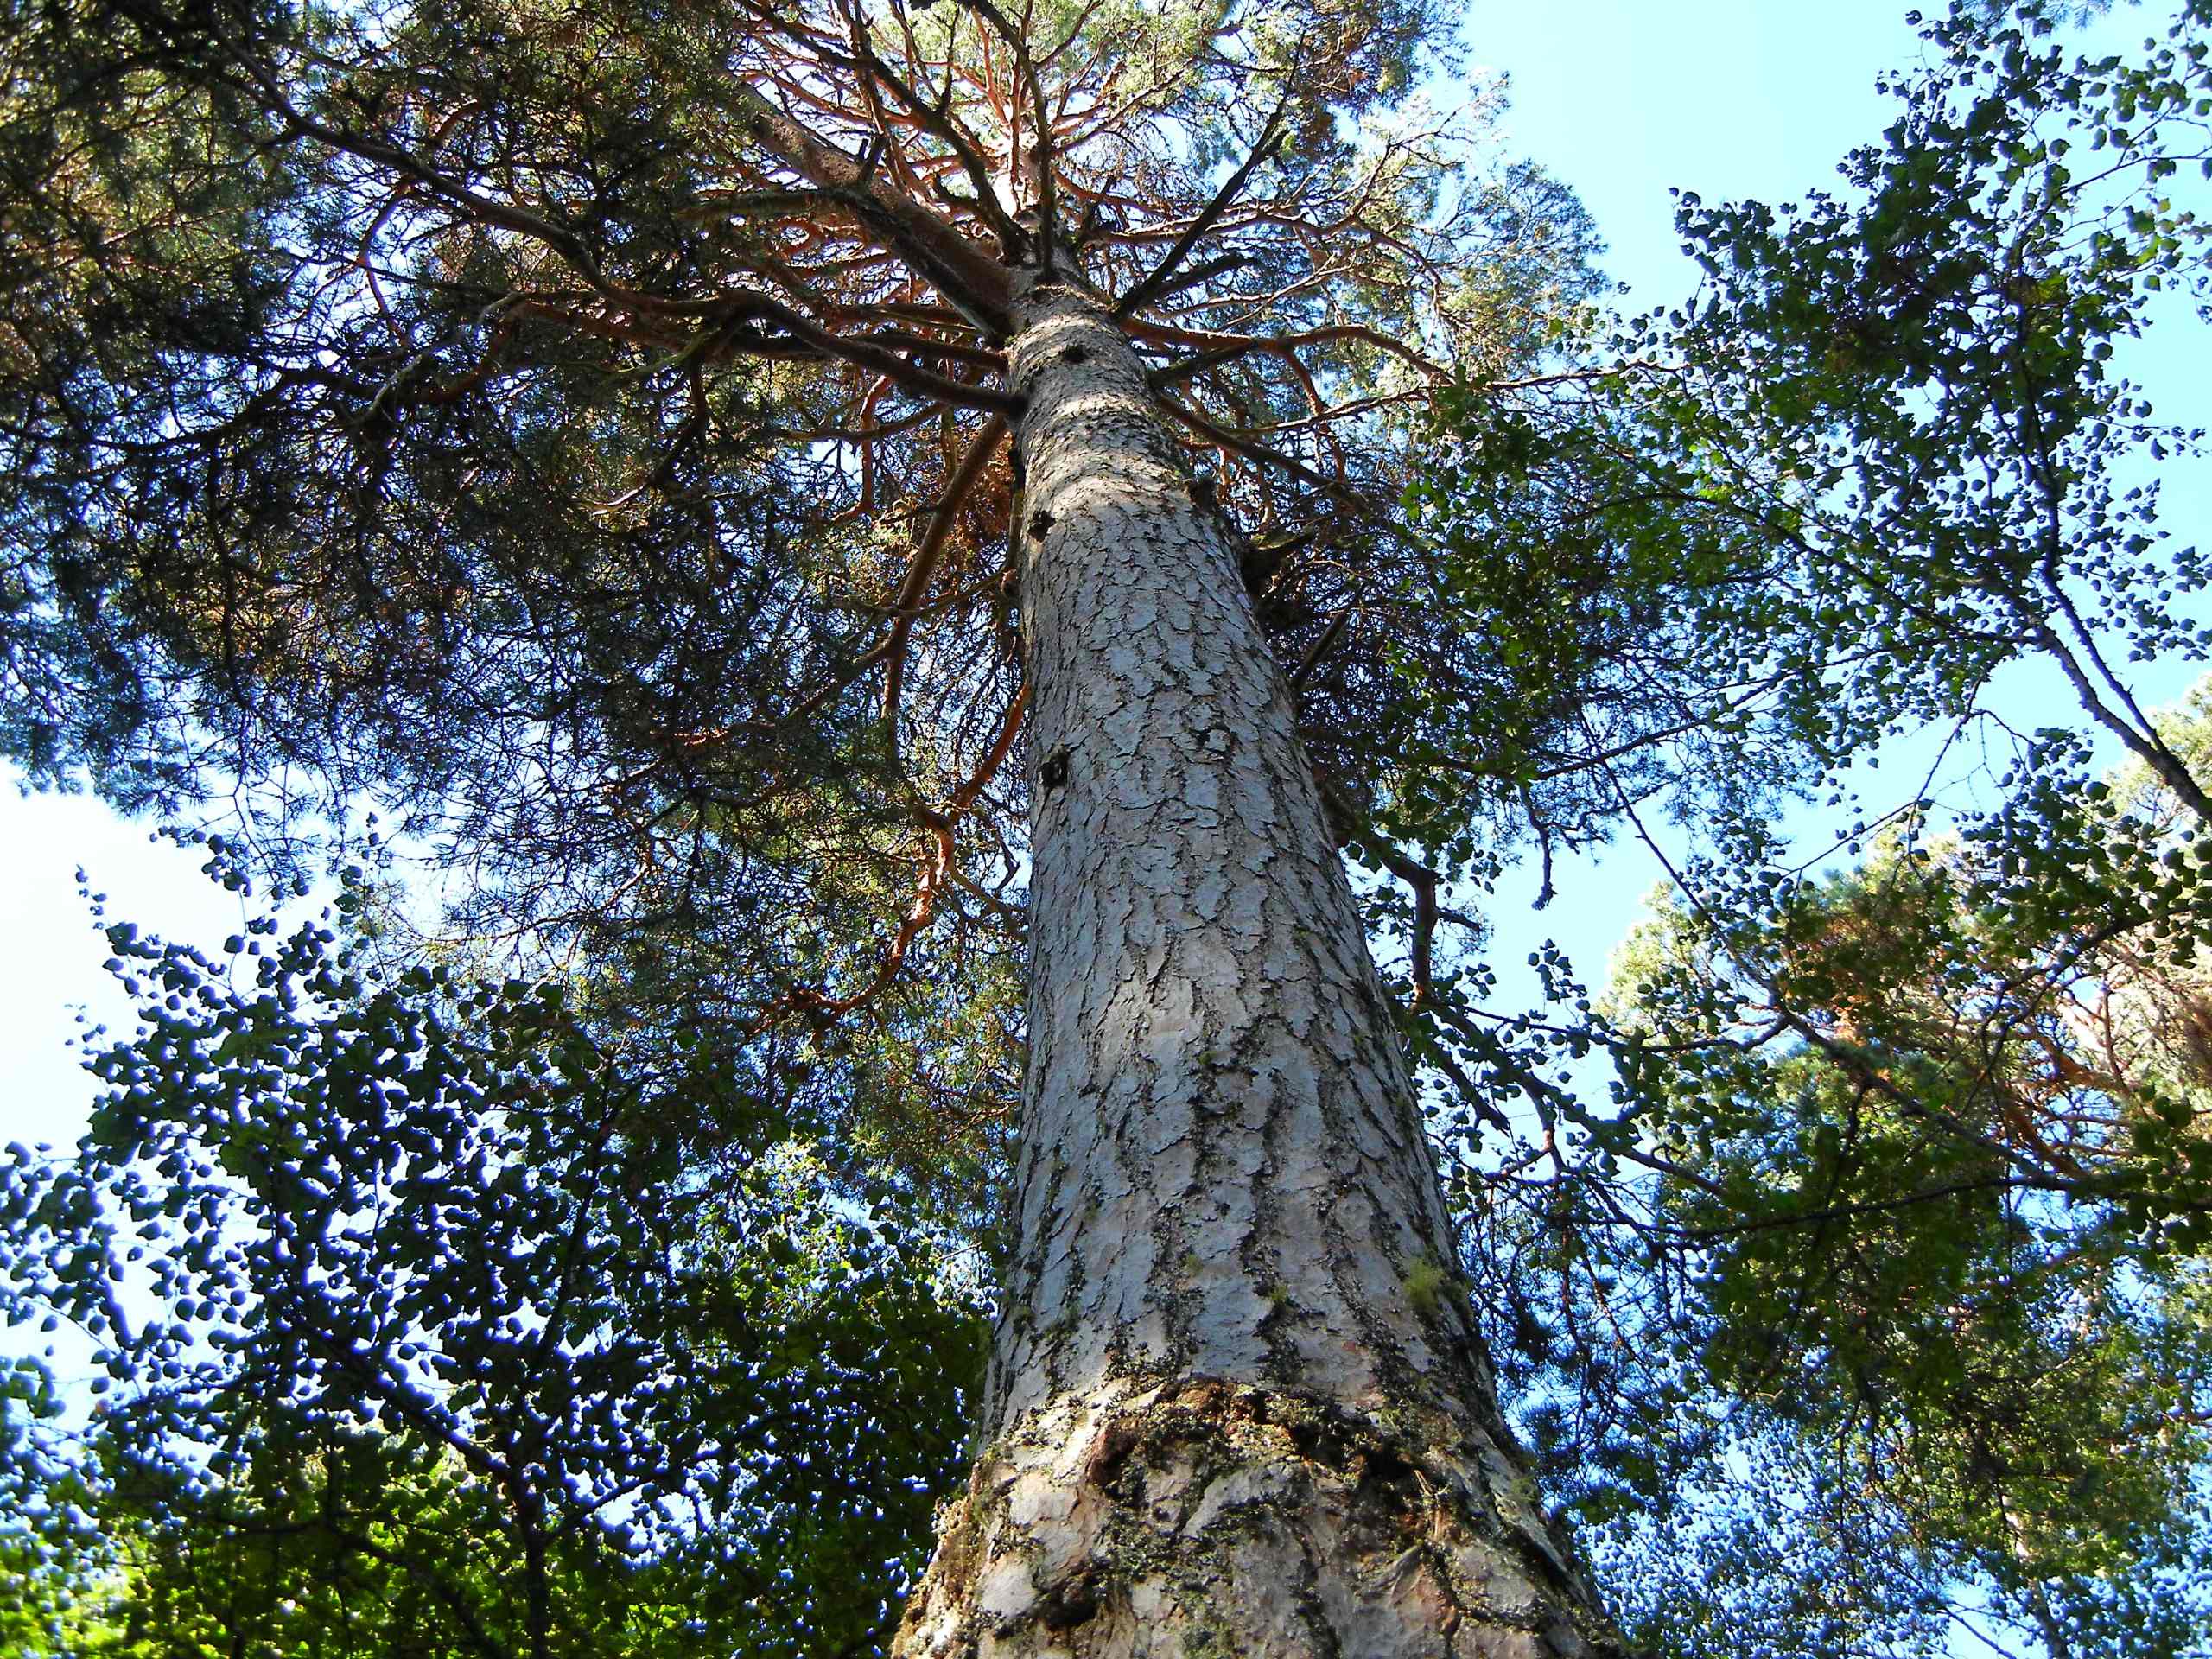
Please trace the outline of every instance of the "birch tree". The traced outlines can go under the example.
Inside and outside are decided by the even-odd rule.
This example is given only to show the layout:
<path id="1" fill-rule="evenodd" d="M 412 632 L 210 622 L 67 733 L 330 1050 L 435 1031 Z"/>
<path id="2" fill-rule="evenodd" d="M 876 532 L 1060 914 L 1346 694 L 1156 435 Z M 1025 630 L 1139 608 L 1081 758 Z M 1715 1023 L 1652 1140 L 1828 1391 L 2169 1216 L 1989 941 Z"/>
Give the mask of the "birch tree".
<path id="1" fill-rule="evenodd" d="M 1588 1654 L 1618 1645 L 1502 1420 L 1416 1098 L 1340 848 L 1389 875 L 1418 967 L 1447 917 L 1437 893 L 1472 843 L 1391 791 L 1374 760 L 1395 726 L 1466 672 L 1446 590 L 1390 512 L 1433 394 L 1532 372 L 1551 318 L 1587 297 L 1589 238 L 1573 203 L 1529 168 L 1472 166 L 1485 89 L 1424 101 L 1442 20 L 1422 5 L 676 4 L 639 10 L 440 0 L 389 10 L 52 4 L 10 11 L 6 142 L 4 742 L 35 777 L 87 777 L 124 805 L 188 806 L 238 779 L 245 846 L 287 869 L 308 824 L 372 797 L 462 878 L 454 925 L 477 949 L 619 950 L 649 1019 L 721 1033 L 741 1076 L 779 1088 L 826 1069 L 843 1165 L 924 1198 L 899 1140 L 1007 1150 L 996 1327 L 970 1473 L 894 1646 L 904 1653 Z M 1019 1110 L 993 1085 L 1022 1039 Z M 1431 831 L 1427 855 L 1384 838 L 1391 822 Z M 1018 969 L 1027 1011 L 990 1004 Z"/>

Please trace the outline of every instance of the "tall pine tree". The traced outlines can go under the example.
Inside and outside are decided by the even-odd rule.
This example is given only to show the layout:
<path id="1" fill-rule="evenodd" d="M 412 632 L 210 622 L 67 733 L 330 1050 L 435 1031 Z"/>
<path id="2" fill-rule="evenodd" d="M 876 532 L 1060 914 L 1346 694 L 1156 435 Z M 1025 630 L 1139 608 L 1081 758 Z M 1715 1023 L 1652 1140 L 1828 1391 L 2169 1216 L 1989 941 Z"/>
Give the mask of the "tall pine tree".
<path id="1" fill-rule="evenodd" d="M 464 877 L 457 921 L 473 939 L 616 963 L 638 1028 L 717 1033 L 734 1075 L 778 1085 L 828 1062 L 827 1156 L 896 1202 L 930 1205 L 931 1154 L 1006 1121 L 976 1080 L 1026 1039 L 976 1459 L 896 1643 L 899 1652 L 1593 1653 L 1615 1643 L 1503 1426 L 1415 1096 L 1338 850 L 1352 842 L 1399 878 L 1425 956 L 1441 873 L 1382 838 L 1372 754 L 1463 670 L 1462 623 L 1393 511 L 1434 392 L 1529 372 L 1552 317 L 1587 296 L 1589 238 L 1573 204 L 1532 169 L 1468 165 L 1484 98 L 1445 120 L 1415 93 L 1442 20 L 1422 5 L 772 4 L 603 9 L 466 0 L 374 10 L 59 3 L 12 11 L 5 166 L 5 744 L 36 775 L 85 773 L 124 804 L 181 805 L 237 779 L 256 857 L 284 867 L 313 817 L 376 798 Z M 537 1537 L 554 1475 L 518 1452 L 486 1466 Z M 1027 1008 L 944 1032 L 1019 960 Z M 353 1367 L 365 1410 L 405 1412 L 400 1382 Z M 553 1651 L 556 1608 L 540 1594 L 524 1624 L 531 1652 Z"/>

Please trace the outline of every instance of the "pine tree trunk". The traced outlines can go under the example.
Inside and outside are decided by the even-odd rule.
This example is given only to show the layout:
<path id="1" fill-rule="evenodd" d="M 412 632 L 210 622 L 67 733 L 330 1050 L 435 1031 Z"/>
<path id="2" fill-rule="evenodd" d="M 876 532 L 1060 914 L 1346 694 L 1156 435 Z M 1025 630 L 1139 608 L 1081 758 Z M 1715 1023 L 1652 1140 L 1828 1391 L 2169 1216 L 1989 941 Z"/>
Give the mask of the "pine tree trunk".
<path id="1" fill-rule="evenodd" d="M 1130 346 L 1091 299 L 1047 283 L 1016 298 L 1015 384 L 1028 403 L 1020 425 L 1033 823 L 1029 1054 L 1015 1192 L 1017 1235 L 970 1490 L 944 1511 L 936 1559 L 910 1603 L 895 1651 L 920 1659 L 1064 1655 L 1268 1656 L 1573 1656 L 1611 1651 L 1616 1642 L 1545 1519 L 1497 1406 L 1414 1097 L 1312 774 L 1294 735 L 1292 697 L 1256 626 L 1221 518 L 1188 484 Z"/>

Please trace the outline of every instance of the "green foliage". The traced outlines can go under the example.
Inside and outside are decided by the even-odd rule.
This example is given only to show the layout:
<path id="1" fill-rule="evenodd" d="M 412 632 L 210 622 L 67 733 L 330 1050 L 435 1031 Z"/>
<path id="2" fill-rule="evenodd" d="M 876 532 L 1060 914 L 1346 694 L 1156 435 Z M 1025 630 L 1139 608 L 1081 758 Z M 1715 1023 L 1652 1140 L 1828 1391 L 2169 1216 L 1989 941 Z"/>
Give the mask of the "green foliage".
<path id="1" fill-rule="evenodd" d="M 10 1505 L 21 1516 L 71 1501 L 98 1516 L 107 1540 L 18 1580 L 54 1591 L 64 1569 L 106 1586 L 119 1652 L 658 1654 L 862 1651 L 882 1634 L 927 1537 L 931 1506 L 962 1464 L 965 1406 L 981 1356 L 976 1309 L 930 1233 L 861 1219 L 808 1149 L 819 1125 L 795 1091 L 709 1039 L 645 1045 L 588 1012 L 588 987 L 474 981 L 435 967 L 385 973 L 345 917 L 365 907 L 358 887 L 341 895 L 336 924 L 255 920 L 216 957 L 111 926 L 112 969 L 145 1003 L 139 1033 L 92 1056 L 108 1091 L 74 1160 L 13 1148 L 0 1179 L 10 1310 L 55 1309 L 96 1342 L 93 1416 L 76 1450 L 47 1453 L 42 1490 Z"/>
<path id="2" fill-rule="evenodd" d="M 1625 1613 L 1656 1649 L 1682 1654 L 1947 1651 L 1980 1634 L 2066 1656 L 2201 1653 L 2212 1614 L 2206 1277 L 2212 1217 L 2205 694 L 2167 717 L 2145 710 L 2130 664 L 2205 660 L 2204 559 L 2158 526 L 2158 467 L 2199 450 L 2115 370 L 2122 347 L 2205 283 L 2203 116 L 2212 109 L 2212 12 L 2191 3 L 2134 57 L 2083 57 L 2041 5 L 1962 5 L 1926 27 L 1928 64 L 1896 81 L 1897 120 L 1844 163 L 1842 188 L 1787 205 L 1681 203 L 1677 224 L 1706 283 L 1681 309 L 1562 343 L 1559 373 L 1504 396 L 1472 386 L 1447 410 L 1438 469 L 1414 497 L 1464 623 L 1476 697 L 1410 683 L 1426 741 L 1393 784 L 1424 835 L 1470 837 L 1510 809 L 1548 844 L 1597 842 L 1626 827 L 1667 861 L 1674 890 L 1592 999 L 1554 949 L 1529 957 L 1550 1007 L 1515 1020 L 1483 1011 L 1481 975 L 1441 976 L 1415 1050 L 1445 1082 L 1441 1121 L 1482 1147 L 1463 1174 L 1479 1295 L 1554 1483 Z M 2061 681 L 2082 713 L 2079 729 L 2015 730 L 2000 675 Z M 1869 801 L 1885 743 L 1917 739 L 1919 790 Z M 1783 815 L 1800 801 L 1828 808 L 1834 842 L 1793 848 Z M 1946 759 L 1989 755 L 1964 799 L 1942 793 Z M 1611 1059 L 1610 1099 L 1597 1094 L 1591 1057 Z"/>
<path id="3" fill-rule="evenodd" d="M 2004 817 L 1940 841 L 1910 824 L 1847 874 L 1777 884 L 1764 906 L 1713 907 L 1694 889 L 1631 937 L 1580 1039 L 1614 1058 L 1614 1111 L 1594 1114 L 1554 1088 L 1563 1168 L 1526 1208 L 1504 1179 L 1478 1224 L 1505 1370 L 1526 1389 L 1539 1446 L 1619 1605 L 1656 1648 L 1687 1654 L 1947 1650 L 1956 1623 L 2018 1630 L 2051 1654 L 2192 1655 L 2210 1626 L 2212 1357 L 2204 1321 L 2212 1203 L 2212 1096 L 2198 820 L 2133 771 L 2068 778 L 2047 758 L 2042 785 Z M 2198 718 L 2164 722 L 2177 753 L 2202 751 Z"/>
<path id="4" fill-rule="evenodd" d="M 1645 1149 L 1662 1169 L 1651 1225 L 1675 1261 L 1660 1375 L 1715 1428 L 1668 1458 L 1601 1453 L 1623 1491 L 1591 1497 L 1623 1540 L 1652 1524 L 1620 1509 L 1623 1492 L 1660 1498 L 1671 1482 L 1683 1532 L 1738 1550 L 1787 1517 L 1787 1503 L 1717 1526 L 1732 1496 L 1711 1459 L 1748 1459 L 1751 1483 L 1796 1494 L 1805 1513 L 1775 1538 L 1808 1531 L 1899 1564 L 1893 1581 L 1920 1586 L 1895 1615 L 1932 1641 L 1947 1579 L 1981 1583 L 1999 1616 L 2032 1630 L 2056 1619 L 2068 1632 L 2052 1651 L 2190 1652 L 2212 1608 L 2196 1567 L 2212 1535 L 2201 1483 L 2212 1377 L 2200 1327 L 2212 1168 L 2212 1094 L 2199 1036 L 2211 987 L 2156 943 L 2152 924 L 2050 932 L 2037 912 L 2007 906 L 1982 846 L 1932 855 L 1893 845 L 1864 870 L 1795 893 L 1775 922 L 1732 925 L 1675 912 L 1645 932 L 1616 981 L 1626 1021 L 1623 1085 L 1633 1109 L 1596 1143 Z M 1809 1040 L 1777 1045 L 1755 1034 L 1783 1004 L 1808 1011 Z M 1659 1617 L 1671 1599 L 1646 1585 L 1645 1603 Z"/>
<path id="5" fill-rule="evenodd" d="M 48 1437 L 67 1410 L 47 1363 L 21 1356 L 0 1376 L 0 1654 L 16 1659 L 92 1646 L 102 1635 L 99 1539 L 89 1491 L 66 1459 L 55 1456 Z"/>
<path id="6" fill-rule="evenodd" d="M 2115 671 L 2152 658 L 2202 658 L 2209 641 L 2186 607 L 2207 578 L 2205 560 L 2158 528 L 2156 461 L 2195 449 L 2198 435 L 2159 424 L 2139 389 L 2111 370 L 2116 345 L 2141 333 L 2162 287 L 2202 283 L 2203 223 L 2178 192 L 2183 165 L 2195 174 L 2198 100 L 2212 93 L 2201 17 L 2191 8 L 2139 62 L 2076 60 L 2033 10 L 1989 27 L 1964 14 L 1927 31 L 1942 59 L 1897 88 L 1901 111 L 1880 144 L 1853 152 L 1842 168 L 1847 191 L 1785 205 L 1681 203 L 1678 226 L 1708 281 L 1689 306 L 1630 324 L 1609 342 L 1615 365 L 1567 373 L 1524 396 L 1465 395 L 1447 415 L 1456 448 L 1417 498 L 1437 537 L 1453 594 L 1488 640 L 1493 693 L 1455 718 L 1452 751 L 1537 794 L 1537 815 L 1570 820 L 1574 797 L 1547 809 L 1542 798 L 1602 767 L 1601 802 L 1671 791 L 1686 808 L 1745 810 L 1780 791 L 1839 788 L 1834 772 L 1897 731 L 1982 716 L 1992 676 L 2022 657 L 2056 664 L 2096 723 L 2162 767 L 2161 779 L 2202 812 L 2206 803 L 2148 725 Z"/>

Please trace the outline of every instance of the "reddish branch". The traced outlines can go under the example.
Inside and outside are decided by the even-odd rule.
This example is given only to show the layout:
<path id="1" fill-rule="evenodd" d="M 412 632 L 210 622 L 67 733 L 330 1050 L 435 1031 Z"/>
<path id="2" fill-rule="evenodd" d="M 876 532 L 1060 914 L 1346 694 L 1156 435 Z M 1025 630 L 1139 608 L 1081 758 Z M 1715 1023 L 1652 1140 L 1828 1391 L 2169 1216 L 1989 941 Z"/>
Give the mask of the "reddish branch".
<path id="1" fill-rule="evenodd" d="M 887 666 L 882 707 L 895 747 L 909 636 L 957 518 L 1007 435 L 1007 423 L 995 415 L 982 428 L 949 482 L 913 557 L 896 599 L 889 636 L 879 650 Z"/>
<path id="2" fill-rule="evenodd" d="M 912 903 L 870 978 L 850 994 L 835 998 L 813 987 L 797 987 L 756 1017 L 747 1033 L 748 1039 L 795 1014 L 823 1027 L 876 1000 L 896 980 L 914 940 L 934 919 L 938 899 L 947 885 L 959 885 L 955 830 L 1003 765 L 1013 747 L 1026 712 L 1029 689 L 1025 685 L 1014 694 L 999 734 L 974 774 L 956 790 L 944 809 L 917 806 L 915 816 L 927 835 L 927 848 Z"/>

